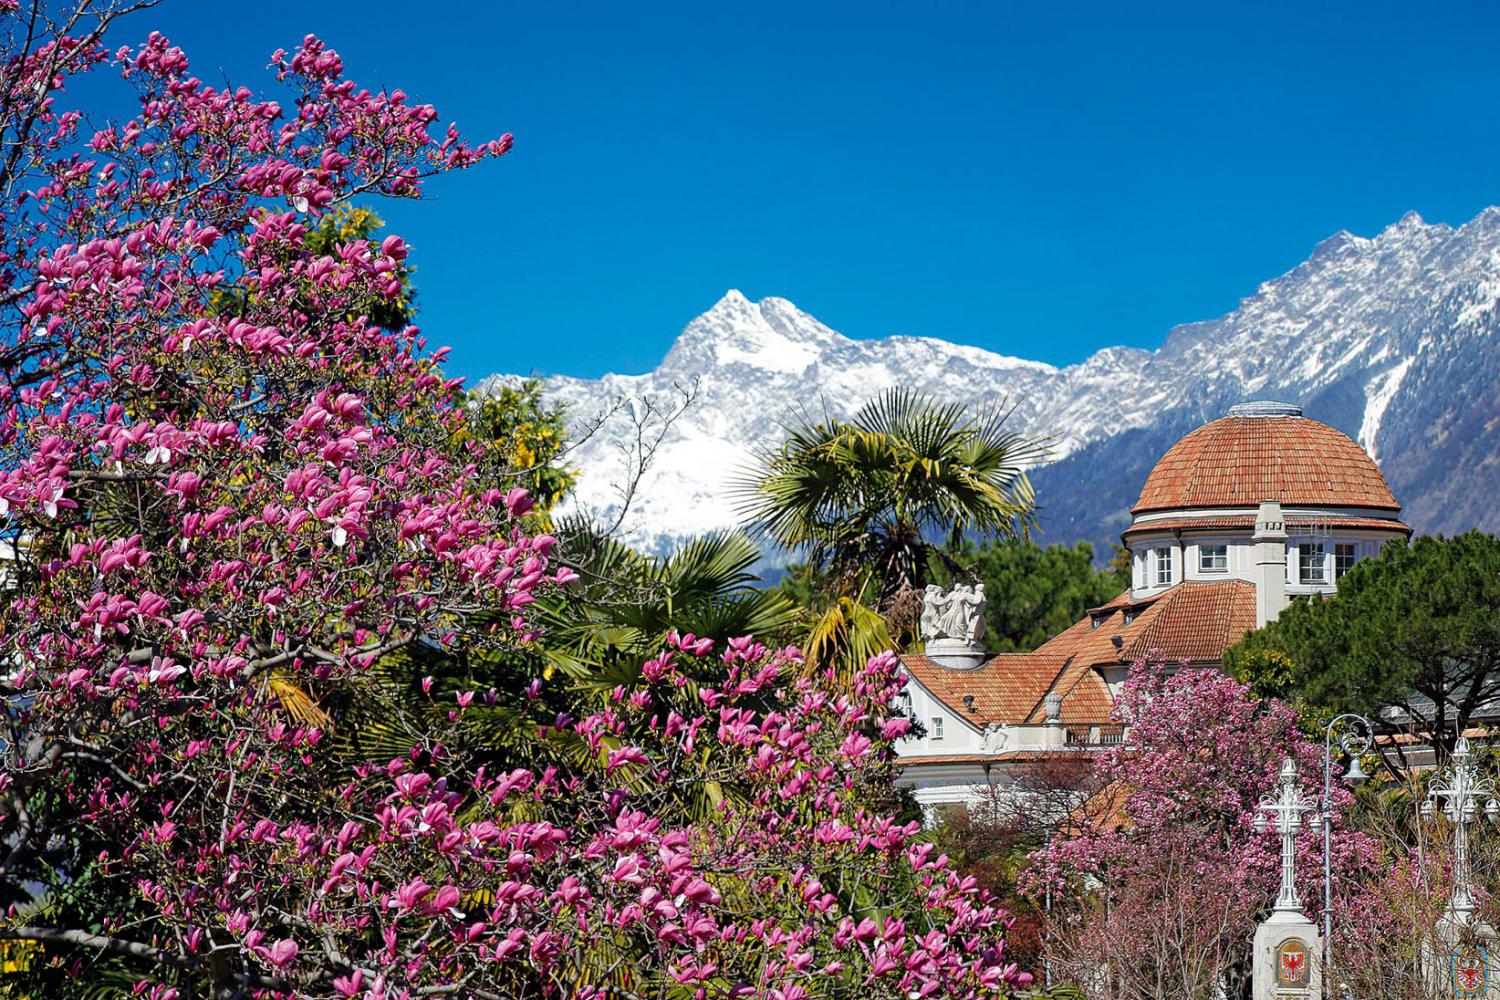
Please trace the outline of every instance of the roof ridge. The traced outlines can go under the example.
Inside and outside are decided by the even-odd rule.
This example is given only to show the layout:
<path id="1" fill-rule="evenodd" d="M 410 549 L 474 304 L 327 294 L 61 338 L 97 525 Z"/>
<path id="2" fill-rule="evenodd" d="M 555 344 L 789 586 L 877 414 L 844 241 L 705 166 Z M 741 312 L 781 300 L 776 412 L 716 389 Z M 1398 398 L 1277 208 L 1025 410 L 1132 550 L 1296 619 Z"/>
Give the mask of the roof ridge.
<path id="1" fill-rule="evenodd" d="M 1064 659 L 1062 664 L 1028 711 L 1024 714 L 1023 719 L 1028 722 L 1036 713 L 1039 708 L 1044 705 L 1046 696 L 1052 692 L 1070 666 L 1076 654 L 1068 654 Z"/>

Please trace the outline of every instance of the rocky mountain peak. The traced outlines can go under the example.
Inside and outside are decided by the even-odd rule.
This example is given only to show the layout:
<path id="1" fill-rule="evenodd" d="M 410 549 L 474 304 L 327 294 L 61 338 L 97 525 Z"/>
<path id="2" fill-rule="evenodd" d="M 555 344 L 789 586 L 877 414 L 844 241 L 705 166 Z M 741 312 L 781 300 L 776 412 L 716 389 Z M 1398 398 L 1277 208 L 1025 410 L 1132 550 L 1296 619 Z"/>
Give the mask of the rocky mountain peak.
<path id="1" fill-rule="evenodd" d="M 784 298 L 767 298 L 755 303 L 732 288 L 707 311 L 688 323 L 670 350 L 661 368 L 683 374 L 703 375 L 712 370 L 731 368 L 792 374 L 804 372 L 825 353 L 847 341 Z"/>
<path id="2" fill-rule="evenodd" d="M 691 379 L 700 385 L 695 403 L 665 437 L 625 523 L 634 544 L 665 551 L 692 535 L 735 525 L 726 487 L 759 444 L 775 441 L 800 412 L 846 415 L 883 389 L 898 383 L 942 398 L 972 401 L 1011 400 L 1018 429 L 1055 440 L 1054 463 L 1035 472 L 1045 541 L 1091 540 L 1106 555 L 1150 466 L 1181 434 L 1246 398 L 1278 398 L 1300 403 L 1308 416 L 1344 430 L 1377 456 L 1413 527 L 1431 532 L 1500 527 L 1500 515 L 1483 501 L 1499 488 L 1500 414 L 1500 209 L 1489 209 L 1461 228 L 1429 224 L 1412 212 L 1371 239 L 1340 232 L 1316 245 L 1307 262 L 1264 284 L 1226 316 L 1173 328 L 1158 351 L 1111 347 L 1063 369 L 928 337 L 848 339 L 782 298 L 753 301 L 733 289 L 686 327 L 659 368 L 643 376 L 548 380 L 548 394 L 584 422 L 622 391 L 664 396 Z M 574 452 L 580 503 L 596 511 L 609 510 L 620 476 L 624 426 L 595 435 Z"/>

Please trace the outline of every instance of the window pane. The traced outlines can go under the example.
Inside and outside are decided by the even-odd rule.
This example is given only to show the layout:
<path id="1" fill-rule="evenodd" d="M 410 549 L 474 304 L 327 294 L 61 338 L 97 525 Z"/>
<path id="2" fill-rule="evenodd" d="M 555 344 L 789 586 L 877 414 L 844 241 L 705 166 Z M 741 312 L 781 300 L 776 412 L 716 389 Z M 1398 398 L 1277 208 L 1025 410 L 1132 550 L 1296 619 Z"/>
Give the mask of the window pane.
<path id="1" fill-rule="evenodd" d="M 931 738 L 935 740 L 944 738 L 944 721 L 943 717 L 932 717 Z"/>
<path id="2" fill-rule="evenodd" d="M 1325 547 L 1321 544 L 1304 544 L 1299 547 L 1299 574 L 1300 582 L 1304 584 L 1319 584 L 1326 582 L 1325 567 Z"/>
<path id="3" fill-rule="evenodd" d="M 1200 572 L 1207 573 L 1220 573 L 1227 572 L 1227 545 L 1205 545 L 1199 547 L 1200 561 Z"/>
<path id="4" fill-rule="evenodd" d="M 1156 548 L 1155 552 L 1156 568 L 1156 584 L 1161 585 L 1170 585 L 1173 579 L 1172 558 L 1172 548 Z"/>
<path id="5" fill-rule="evenodd" d="M 1335 578 L 1342 577 L 1353 565 L 1356 559 L 1355 552 L 1357 547 L 1353 544 L 1337 544 L 1335 548 Z"/>

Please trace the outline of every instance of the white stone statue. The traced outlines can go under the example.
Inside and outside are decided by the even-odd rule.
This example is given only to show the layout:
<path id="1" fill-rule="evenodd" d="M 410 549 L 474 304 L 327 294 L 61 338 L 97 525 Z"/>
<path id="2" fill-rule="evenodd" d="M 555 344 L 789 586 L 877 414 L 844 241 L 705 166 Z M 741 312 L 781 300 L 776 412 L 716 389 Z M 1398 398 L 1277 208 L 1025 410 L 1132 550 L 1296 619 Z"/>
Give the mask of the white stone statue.
<path id="1" fill-rule="evenodd" d="M 927 585 L 924 595 L 924 603 L 919 625 L 923 640 L 929 642 L 947 640 L 956 645 L 978 647 L 984 624 L 983 614 L 986 603 L 983 583 L 973 586 L 958 584 L 945 595 L 938 586 Z"/>
<path id="2" fill-rule="evenodd" d="M 923 608 L 919 622 L 919 632 L 924 640 L 931 638 L 936 632 L 939 620 L 947 604 L 947 599 L 943 596 L 941 588 L 936 585 L 928 584 L 925 589 L 923 601 Z"/>
<path id="3" fill-rule="evenodd" d="M 971 611 L 968 625 L 967 638 L 970 644 L 978 647 L 982 638 L 985 623 L 984 614 L 987 603 L 987 599 L 983 583 L 977 583 L 970 593 L 968 598 Z"/>
<path id="4" fill-rule="evenodd" d="M 987 724 L 983 731 L 983 753 L 999 753 L 1006 740 L 1006 736 L 1001 726 L 994 724 Z"/>

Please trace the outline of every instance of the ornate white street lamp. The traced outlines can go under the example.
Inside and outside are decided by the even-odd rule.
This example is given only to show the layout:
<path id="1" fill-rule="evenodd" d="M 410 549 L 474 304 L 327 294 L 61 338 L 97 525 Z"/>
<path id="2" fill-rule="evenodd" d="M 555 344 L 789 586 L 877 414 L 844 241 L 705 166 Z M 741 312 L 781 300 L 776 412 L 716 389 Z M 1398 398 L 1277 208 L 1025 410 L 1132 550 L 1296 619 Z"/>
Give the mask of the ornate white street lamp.
<path id="1" fill-rule="evenodd" d="M 1254 939 L 1254 993 L 1257 998 L 1276 996 L 1301 997 L 1320 995 L 1321 971 L 1313 962 L 1313 950 L 1318 931 L 1302 910 L 1295 879 L 1295 843 L 1297 834 L 1303 830 L 1308 816 L 1317 810 L 1317 800 L 1302 794 L 1298 787 L 1297 765 L 1294 759 L 1286 757 L 1279 771 L 1279 789 L 1276 795 L 1263 798 L 1257 808 L 1252 825 L 1259 834 L 1272 827 L 1281 837 L 1281 886 L 1272 913 L 1257 927 Z"/>
<path id="2" fill-rule="evenodd" d="M 1297 771 L 1295 762 L 1287 757 L 1280 770 L 1279 779 L 1280 789 L 1277 795 L 1264 797 L 1259 804 L 1253 822 L 1256 833 L 1264 833 L 1274 822 L 1274 828 L 1281 837 L 1281 857 L 1282 881 L 1274 910 L 1302 915 L 1302 905 L 1295 885 L 1295 837 L 1303 829 L 1303 815 L 1317 810 L 1317 800 L 1304 797 L 1297 787 Z"/>
<path id="3" fill-rule="evenodd" d="M 1321 818 L 1322 822 L 1324 875 L 1323 956 L 1325 975 L 1331 977 L 1332 961 L 1332 901 L 1331 834 L 1333 811 L 1331 795 L 1332 787 L 1333 752 L 1335 731 L 1339 729 L 1338 744 L 1340 751 L 1351 759 L 1351 764 L 1342 779 L 1351 786 L 1361 785 L 1368 777 L 1362 769 L 1360 758 L 1371 749 L 1373 741 L 1373 727 L 1364 716 L 1353 713 L 1344 713 L 1330 720 L 1325 731 L 1324 780 Z"/>
<path id="4" fill-rule="evenodd" d="M 1459 737 L 1447 770 L 1430 781 L 1428 795 L 1421 808 L 1422 817 L 1431 818 L 1439 809 L 1454 826 L 1454 884 L 1449 909 L 1455 923 L 1466 923 L 1475 908 L 1471 885 L 1468 851 L 1468 825 L 1476 819 L 1480 808 L 1492 823 L 1500 818 L 1500 803 L 1497 799 L 1494 780 L 1480 776 L 1478 769 L 1471 761 L 1469 744 L 1466 738 Z"/>

